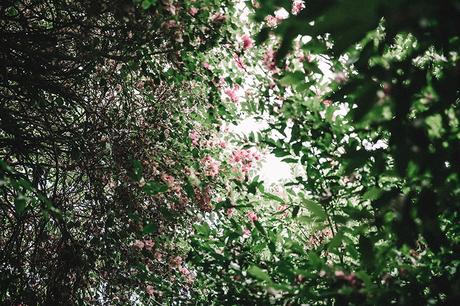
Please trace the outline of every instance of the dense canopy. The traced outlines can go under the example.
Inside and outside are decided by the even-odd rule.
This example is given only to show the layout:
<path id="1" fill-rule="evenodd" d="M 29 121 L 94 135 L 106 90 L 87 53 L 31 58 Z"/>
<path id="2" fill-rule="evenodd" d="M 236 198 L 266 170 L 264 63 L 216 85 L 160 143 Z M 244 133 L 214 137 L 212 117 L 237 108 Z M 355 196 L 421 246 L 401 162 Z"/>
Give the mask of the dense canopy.
<path id="1" fill-rule="evenodd" d="M 460 305 L 460 27 L 460 1 L 306 0 L 181 0 L 100 0 L 7 0 L 0 3 L 0 305 Z"/>

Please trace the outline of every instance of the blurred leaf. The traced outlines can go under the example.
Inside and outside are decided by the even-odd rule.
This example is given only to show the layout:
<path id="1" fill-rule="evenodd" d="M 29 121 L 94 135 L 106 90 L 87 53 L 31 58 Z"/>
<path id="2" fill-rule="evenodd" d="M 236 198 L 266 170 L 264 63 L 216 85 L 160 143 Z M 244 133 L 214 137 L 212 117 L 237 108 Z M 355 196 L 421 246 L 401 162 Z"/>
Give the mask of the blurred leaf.
<path id="1" fill-rule="evenodd" d="M 141 162 L 138 160 L 133 160 L 132 162 L 132 166 L 133 166 L 131 178 L 136 181 L 138 181 L 142 178 L 143 174 L 143 170 Z"/>
<path id="2" fill-rule="evenodd" d="M 319 220 L 325 220 L 327 217 L 327 215 L 322 206 L 318 203 L 312 200 L 306 199 L 304 199 L 303 202 L 304 206 L 310 211 L 313 216 Z"/>
<path id="3" fill-rule="evenodd" d="M 152 196 L 156 195 L 157 194 L 165 192 L 168 190 L 168 186 L 165 184 L 152 181 L 148 182 L 147 182 L 143 188 L 144 192 L 149 195 Z"/>
<path id="4" fill-rule="evenodd" d="M 146 225 L 143 228 L 143 234 L 150 234 L 157 231 L 158 228 L 156 224 L 150 223 Z"/>
<path id="5" fill-rule="evenodd" d="M 373 268 L 374 266 L 374 254 L 373 245 L 372 241 L 368 238 L 364 236 L 361 235 L 359 239 L 359 250 L 361 254 L 361 261 L 364 267 L 369 270 Z"/>
<path id="6" fill-rule="evenodd" d="M 264 192 L 263 195 L 266 199 L 274 200 L 281 203 L 282 203 L 286 202 L 281 198 L 280 197 L 270 193 L 266 192 Z"/>
<path id="7" fill-rule="evenodd" d="M 24 195 L 20 194 L 15 198 L 14 202 L 16 211 L 18 214 L 22 214 L 24 211 L 27 205 L 27 199 Z"/>
<path id="8" fill-rule="evenodd" d="M 253 264 L 247 271 L 250 275 L 257 279 L 262 280 L 260 281 L 272 282 L 272 281 L 268 273 L 267 273 L 258 267 L 254 265 Z"/>

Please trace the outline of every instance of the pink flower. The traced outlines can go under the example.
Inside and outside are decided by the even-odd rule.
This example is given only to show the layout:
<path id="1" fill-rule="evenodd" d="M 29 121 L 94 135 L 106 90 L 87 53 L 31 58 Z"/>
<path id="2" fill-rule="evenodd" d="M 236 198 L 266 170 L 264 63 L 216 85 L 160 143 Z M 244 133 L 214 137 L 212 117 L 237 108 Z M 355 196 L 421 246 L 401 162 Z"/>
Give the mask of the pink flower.
<path id="1" fill-rule="evenodd" d="M 210 18 L 212 22 L 217 23 L 221 23 L 225 21 L 226 20 L 226 16 L 219 12 L 217 12 L 210 17 Z"/>
<path id="2" fill-rule="evenodd" d="M 198 9 L 194 7 L 191 7 L 188 12 L 190 12 L 188 13 L 192 16 L 194 16 L 198 13 Z"/>
<path id="3" fill-rule="evenodd" d="M 220 148 L 224 149 L 228 146 L 227 145 L 225 141 L 220 141 L 219 144 Z"/>
<path id="4" fill-rule="evenodd" d="M 161 25 L 161 27 L 166 28 L 164 29 L 169 30 L 178 26 L 176 21 L 174 20 L 168 20 L 164 22 Z"/>
<path id="5" fill-rule="evenodd" d="M 219 172 L 219 163 L 214 159 L 211 156 L 207 155 L 201 161 L 202 164 L 205 168 L 205 174 L 212 177 L 217 176 Z"/>
<path id="6" fill-rule="evenodd" d="M 182 267 L 178 270 L 185 276 L 186 276 L 190 274 L 190 272 L 186 267 Z"/>
<path id="7" fill-rule="evenodd" d="M 151 248 L 153 248 L 155 244 L 154 241 L 149 239 L 150 240 L 144 240 L 145 249 L 149 251 L 153 249 Z"/>
<path id="8" fill-rule="evenodd" d="M 343 271 L 339 270 L 338 270 L 336 271 L 335 272 L 335 276 L 339 278 L 341 278 L 345 276 L 345 273 Z"/>
<path id="9" fill-rule="evenodd" d="M 327 107 L 331 105 L 332 103 L 332 101 L 327 99 L 325 100 L 323 100 L 322 103 Z"/>
<path id="10" fill-rule="evenodd" d="M 253 45 L 253 41 L 249 35 L 247 34 L 246 34 L 242 36 L 241 39 L 243 43 L 243 49 L 247 50 L 248 49 L 252 47 Z"/>
<path id="11" fill-rule="evenodd" d="M 228 217 L 232 217 L 234 213 L 234 208 L 228 208 L 226 211 Z"/>
<path id="12" fill-rule="evenodd" d="M 294 0 L 292 6 L 292 11 L 291 11 L 293 15 L 297 15 L 299 12 L 305 8 L 305 4 L 303 0 Z"/>
<path id="13" fill-rule="evenodd" d="M 169 186 L 167 187 L 173 191 L 178 192 L 180 191 L 180 184 L 176 182 L 173 176 L 167 174 L 163 174 L 162 177 L 163 181 Z"/>
<path id="14" fill-rule="evenodd" d="M 238 69 L 243 70 L 246 68 L 243 62 L 239 56 L 235 54 L 234 53 L 233 58 Z"/>
<path id="15" fill-rule="evenodd" d="M 339 72 L 335 74 L 334 79 L 337 83 L 341 84 L 345 82 L 346 82 L 347 78 L 346 74 L 343 72 Z"/>
<path id="16" fill-rule="evenodd" d="M 191 138 L 192 143 L 194 146 L 198 146 L 199 136 L 198 132 L 194 130 L 189 133 L 190 140 Z"/>
<path id="17" fill-rule="evenodd" d="M 163 180 L 169 185 L 174 183 L 175 182 L 174 177 L 171 177 L 173 176 L 167 174 L 163 174 L 162 177 Z"/>
<path id="18" fill-rule="evenodd" d="M 210 64 L 206 62 L 205 61 L 202 65 L 204 68 L 210 70 L 211 68 Z"/>
<path id="19" fill-rule="evenodd" d="M 276 65 L 275 60 L 276 52 L 271 49 L 268 49 L 264 55 L 263 59 L 263 63 L 268 70 L 271 71 L 276 71 Z"/>
<path id="20" fill-rule="evenodd" d="M 133 242 L 133 247 L 137 249 L 142 250 L 144 247 L 144 242 L 143 242 L 139 240 L 135 240 L 134 244 Z"/>
<path id="21" fill-rule="evenodd" d="M 163 0 L 162 3 L 164 7 L 165 10 L 171 13 L 171 15 L 176 15 L 176 7 L 174 5 L 172 0 Z"/>
<path id="22" fill-rule="evenodd" d="M 274 28 L 272 27 L 276 27 L 278 25 L 279 21 L 275 16 L 269 15 L 267 16 L 266 16 L 265 20 L 268 26 Z"/>
<path id="23" fill-rule="evenodd" d="M 243 238 L 247 238 L 249 237 L 251 232 L 250 231 L 249 229 L 245 228 L 243 231 Z"/>
<path id="24" fill-rule="evenodd" d="M 239 97 L 237 95 L 236 88 L 234 87 L 232 88 L 226 88 L 224 91 L 225 94 L 229 97 L 232 102 L 237 103 L 239 102 Z"/>
<path id="25" fill-rule="evenodd" d="M 158 252 L 155 252 L 154 256 L 157 261 L 160 262 L 162 261 L 163 257 L 162 253 Z"/>
<path id="26" fill-rule="evenodd" d="M 153 286 L 149 285 L 147 285 L 146 288 L 146 293 L 150 296 L 152 296 L 155 292 L 155 290 Z"/>
<path id="27" fill-rule="evenodd" d="M 250 211 L 247 213 L 247 217 L 248 217 L 250 221 L 254 222 L 258 220 L 258 217 L 256 213 L 252 211 Z"/>
<path id="28" fill-rule="evenodd" d="M 241 172 L 244 174 L 249 172 L 251 170 L 252 164 L 250 163 L 246 163 L 245 165 L 244 163 L 241 169 Z"/>

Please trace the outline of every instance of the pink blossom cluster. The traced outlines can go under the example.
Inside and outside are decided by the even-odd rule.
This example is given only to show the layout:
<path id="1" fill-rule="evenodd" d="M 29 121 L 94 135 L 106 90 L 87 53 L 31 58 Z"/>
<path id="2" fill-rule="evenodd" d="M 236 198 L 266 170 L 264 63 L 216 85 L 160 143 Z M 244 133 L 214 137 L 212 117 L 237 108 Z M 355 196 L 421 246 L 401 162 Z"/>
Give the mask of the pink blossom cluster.
<path id="1" fill-rule="evenodd" d="M 221 149 L 225 149 L 227 147 L 227 143 L 225 141 L 221 140 L 218 144 Z"/>
<path id="2" fill-rule="evenodd" d="M 195 16 L 198 12 L 198 9 L 194 7 L 191 7 L 188 11 L 191 16 Z"/>
<path id="3" fill-rule="evenodd" d="M 205 169 L 205 173 L 207 176 L 214 177 L 218 175 L 219 171 L 219 164 L 215 159 L 208 155 L 201 160 L 201 164 L 203 165 Z"/>
<path id="4" fill-rule="evenodd" d="M 190 140 L 191 138 L 192 143 L 194 146 L 198 146 L 199 142 L 199 137 L 200 139 L 198 132 L 195 130 L 194 130 L 189 133 Z"/>
<path id="5" fill-rule="evenodd" d="M 233 58 L 238 69 L 243 70 L 247 69 L 246 68 L 246 67 L 241 58 L 236 54 L 235 55 L 234 53 Z"/>
<path id="6" fill-rule="evenodd" d="M 161 26 L 163 28 L 166 30 L 170 30 L 175 28 L 179 26 L 178 25 L 176 21 L 171 19 L 172 20 L 168 20 L 162 23 Z"/>
<path id="7" fill-rule="evenodd" d="M 166 174 L 163 174 L 162 177 L 163 180 L 167 185 L 169 189 L 175 192 L 180 192 L 180 184 L 177 182 L 176 182 L 174 177 L 170 175 Z"/>
<path id="8" fill-rule="evenodd" d="M 252 2 L 253 7 L 257 9 L 261 7 L 260 3 L 256 0 L 252 0 L 251 2 Z"/>
<path id="9" fill-rule="evenodd" d="M 337 83 L 342 84 L 346 82 L 347 80 L 347 75 L 343 72 L 342 71 L 335 73 L 334 78 L 334 79 Z"/>
<path id="10" fill-rule="evenodd" d="M 194 276 L 187 267 L 181 267 L 180 266 L 179 271 L 184 277 L 186 279 L 188 283 L 193 283 L 194 281 Z"/>
<path id="11" fill-rule="evenodd" d="M 181 272 L 184 276 L 188 276 L 190 273 L 190 272 L 186 267 L 181 267 L 179 268 L 180 274 Z"/>
<path id="12" fill-rule="evenodd" d="M 287 18 L 288 16 L 286 11 L 282 10 L 279 10 L 275 12 L 274 16 L 272 15 L 268 15 L 265 19 L 266 22 L 269 27 L 275 27 L 283 20 Z"/>
<path id="13" fill-rule="evenodd" d="M 292 9 L 291 11 L 293 15 L 297 15 L 299 12 L 305 8 L 305 4 L 304 0 L 294 0 L 292 4 Z"/>
<path id="14" fill-rule="evenodd" d="M 162 262 L 163 260 L 163 254 L 160 252 L 155 252 L 154 255 L 155 260 L 159 262 Z"/>
<path id="15" fill-rule="evenodd" d="M 253 166 L 254 161 L 258 161 L 262 158 L 258 152 L 249 150 L 249 149 L 238 149 L 233 151 L 230 160 L 230 162 L 233 166 L 235 170 L 237 165 L 241 165 L 241 171 L 244 175 L 245 174 L 249 172 Z"/>
<path id="16" fill-rule="evenodd" d="M 214 13 L 210 18 L 210 21 L 214 23 L 222 23 L 227 19 L 226 16 L 219 12 Z"/>
<path id="17" fill-rule="evenodd" d="M 338 270 L 336 271 L 335 272 L 335 276 L 339 279 L 344 280 L 348 282 L 353 286 L 357 285 L 358 284 L 358 280 L 354 272 L 353 272 L 350 274 L 346 274 L 342 271 Z"/>
<path id="18" fill-rule="evenodd" d="M 215 140 L 210 140 L 202 141 L 202 146 L 209 148 L 219 148 L 224 149 L 227 147 L 227 143 L 225 141 L 221 140 L 217 140 L 213 139 Z"/>
<path id="19" fill-rule="evenodd" d="M 132 246 L 133 246 L 133 248 L 140 250 L 145 249 L 149 251 L 151 251 L 155 244 L 155 243 L 153 240 L 149 239 L 145 240 L 135 240 Z"/>
<path id="20" fill-rule="evenodd" d="M 251 37 L 247 34 L 245 34 L 241 36 L 241 40 L 243 44 L 243 49 L 245 50 L 250 49 L 253 45 L 253 41 Z"/>
<path id="21" fill-rule="evenodd" d="M 243 238 L 249 238 L 251 233 L 252 232 L 248 229 L 246 227 L 243 231 Z"/>
<path id="22" fill-rule="evenodd" d="M 277 19 L 275 16 L 269 15 L 267 16 L 266 16 L 265 20 L 268 26 L 271 27 L 275 27 L 279 24 L 281 20 Z"/>
<path id="23" fill-rule="evenodd" d="M 256 213 L 253 211 L 249 211 L 248 213 L 247 211 L 247 216 L 249 220 L 253 222 L 258 221 L 258 217 Z"/>
<path id="24" fill-rule="evenodd" d="M 239 88 L 239 86 L 238 85 L 234 85 L 233 88 L 228 88 L 224 89 L 224 93 L 229 97 L 232 102 L 237 103 L 239 102 L 239 98 L 237 92 Z"/>
<path id="25" fill-rule="evenodd" d="M 147 295 L 152 296 L 156 293 L 156 291 L 152 285 L 147 285 L 146 287 L 146 291 Z"/>
<path id="26" fill-rule="evenodd" d="M 275 73 L 276 71 L 277 73 L 277 69 L 275 61 L 276 53 L 273 49 L 268 49 L 264 55 L 263 59 L 263 63 L 266 68 L 270 71 Z"/>
<path id="27" fill-rule="evenodd" d="M 226 211 L 226 213 L 228 217 L 232 217 L 234 214 L 234 208 L 230 207 L 232 208 L 228 208 Z"/>
<path id="28" fill-rule="evenodd" d="M 162 0 L 163 8 L 167 11 L 172 15 L 176 15 L 176 11 L 177 9 L 174 3 L 174 1 L 170 0 Z"/>

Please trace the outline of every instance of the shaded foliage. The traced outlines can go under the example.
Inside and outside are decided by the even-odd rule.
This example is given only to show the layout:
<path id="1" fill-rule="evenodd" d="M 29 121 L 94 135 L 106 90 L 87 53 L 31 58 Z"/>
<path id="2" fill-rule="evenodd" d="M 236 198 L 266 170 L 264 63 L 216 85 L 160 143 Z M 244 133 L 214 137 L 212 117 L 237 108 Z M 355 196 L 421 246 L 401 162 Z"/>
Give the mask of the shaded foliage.
<path id="1" fill-rule="evenodd" d="M 170 270 L 164 263 L 152 263 L 153 253 L 136 251 L 131 245 L 134 239 L 153 239 L 166 262 L 171 247 L 168 240 L 174 235 L 187 206 L 198 210 L 203 208 L 201 204 L 180 201 L 180 195 L 169 190 L 161 176 L 167 173 L 176 176 L 177 180 L 187 180 L 182 171 L 192 155 L 189 145 L 176 140 L 187 138 L 191 113 L 195 105 L 205 105 L 205 94 L 190 95 L 192 84 L 186 79 L 197 73 L 196 66 L 187 67 L 187 60 L 212 46 L 220 38 L 219 29 L 223 22 L 207 23 L 208 18 L 219 6 L 208 5 L 209 11 L 193 17 L 185 7 L 152 2 L 150 6 L 136 4 L 131 1 L 35 1 L 3 1 L 0 7 L 0 192 L 0 298 L 2 304 L 59 305 L 69 303 L 128 303 L 136 290 L 140 299 L 145 293 L 145 283 L 168 280 L 162 276 Z M 155 274 L 147 273 L 146 263 Z M 172 290 L 172 285 L 165 283 L 165 288 Z"/>

